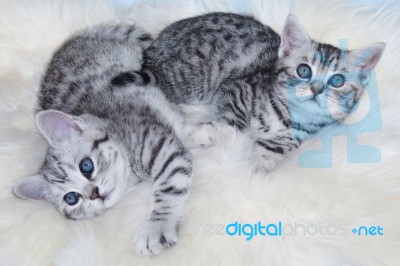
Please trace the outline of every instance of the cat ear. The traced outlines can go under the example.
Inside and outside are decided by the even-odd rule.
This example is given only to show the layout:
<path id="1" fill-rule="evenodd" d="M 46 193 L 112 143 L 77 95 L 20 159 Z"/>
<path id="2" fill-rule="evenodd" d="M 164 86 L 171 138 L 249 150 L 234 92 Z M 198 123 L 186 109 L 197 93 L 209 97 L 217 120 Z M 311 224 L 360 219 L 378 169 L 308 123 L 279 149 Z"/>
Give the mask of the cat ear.
<path id="1" fill-rule="evenodd" d="M 378 43 L 373 43 L 365 47 L 353 50 L 349 52 L 348 57 L 348 63 L 350 67 L 355 67 L 364 70 L 370 70 L 374 68 L 376 66 L 380 59 L 385 48 L 386 44 L 381 42 L 376 42 Z"/>
<path id="2" fill-rule="evenodd" d="M 279 49 L 279 57 L 283 57 L 289 55 L 292 50 L 298 48 L 311 42 L 311 39 L 300 24 L 295 16 L 289 14 L 285 23 L 283 31 L 281 35 L 281 43 Z"/>
<path id="3" fill-rule="evenodd" d="M 30 176 L 23 179 L 17 182 L 14 186 L 13 191 L 15 195 L 21 198 L 25 199 L 29 199 L 46 201 L 46 195 L 48 192 L 48 183 L 44 178 L 42 175 L 37 175 L 33 176 Z"/>
<path id="4" fill-rule="evenodd" d="M 62 112 L 53 110 L 48 110 L 39 112 L 36 116 L 36 124 L 51 146 L 54 146 L 61 142 L 68 140 L 74 135 L 78 135 L 82 133 L 83 129 L 82 128 L 83 122 L 79 118 L 71 116 Z"/>

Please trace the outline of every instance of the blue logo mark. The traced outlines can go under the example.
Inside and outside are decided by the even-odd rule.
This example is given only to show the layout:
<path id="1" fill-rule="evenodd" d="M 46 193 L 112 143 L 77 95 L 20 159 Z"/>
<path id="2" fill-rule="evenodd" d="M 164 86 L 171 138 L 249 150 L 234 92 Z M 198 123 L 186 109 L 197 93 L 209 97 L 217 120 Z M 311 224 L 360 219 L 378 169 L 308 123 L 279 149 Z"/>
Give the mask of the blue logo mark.
<path id="1" fill-rule="evenodd" d="M 313 236 L 317 235 L 322 236 L 344 236 L 351 235 L 351 233 L 356 236 L 384 236 L 383 232 L 384 228 L 379 225 L 369 226 L 362 225 L 354 228 L 346 224 L 339 224 L 322 222 L 305 224 L 296 222 L 291 224 L 280 221 L 275 223 L 264 223 L 259 221 L 256 223 L 245 223 L 243 224 L 236 221 L 225 226 L 225 233 L 229 236 L 243 236 L 247 242 L 258 236 L 265 237 L 267 236 L 274 237 L 303 236 Z M 215 232 L 219 234 L 219 225 L 215 227 Z M 204 228 L 210 229 L 209 225 Z M 208 229 L 207 231 L 208 235 L 210 233 Z M 350 228 L 353 228 L 351 231 Z"/>
<path id="2" fill-rule="evenodd" d="M 383 236 L 383 230 L 384 228 L 379 225 L 375 226 L 371 226 L 367 227 L 365 226 L 361 226 L 358 228 L 354 228 L 351 232 L 355 235 L 361 236 L 359 235 L 368 236 L 374 236 L 378 235 Z"/>
<path id="3" fill-rule="evenodd" d="M 233 236 L 237 235 L 239 236 L 243 235 L 246 236 L 246 240 L 248 241 L 252 239 L 253 237 L 258 235 L 263 236 L 282 236 L 282 222 L 278 222 L 277 224 L 273 223 L 268 224 L 264 225 L 260 222 L 259 222 L 255 224 L 242 224 L 235 221 L 235 222 L 227 225 L 225 230 L 226 232 L 229 236 Z"/>
<path id="4" fill-rule="evenodd" d="M 336 121 L 335 125 L 329 126 L 321 132 L 314 134 L 309 134 L 304 131 L 292 130 L 294 138 L 302 139 L 317 138 L 321 139 L 321 148 L 318 150 L 311 150 L 302 152 L 299 156 L 299 166 L 302 168 L 331 168 L 333 160 L 332 155 L 332 141 L 334 136 L 343 135 L 347 135 L 347 159 L 348 163 L 379 163 L 381 160 L 381 153 L 376 147 L 368 145 L 362 145 L 358 143 L 358 135 L 362 133 L 378 131 L 382 129 L 382 121 L 380 111 L 378 89 L 375 72 L 371 70 L 362 73 L 357 71 L 353 73 L 348 73 L 349 78 L 357 80 L 362 74 L 364 81 L 363 104 L 366 104 L 361 109 L 360 102 L 355 104 L 353 108 L 347 108 L 354 104 L 355 92 L 348 92 L 338 95 L 326 89 L 326 94 L 318 100 L 319 108 L 311 101 L 304 101 L 310 97 L 305 89 L 298 85 L 295 80 L 288 81 L 288 98 L 295 104 L 289 104 L 291 120 L 309 123 L 304 116 L 304 110 L 310 113 L 317 113 L 321 114 L 321 110 L 326 110 L 325 117 L 329 117 L 332 121 Z M 355 119 L 346 119 L 342 122 L 340 118 L 331 110 L 332 102 L 329 97 L 338 97 L 337 104 L 335 112 L 345 116 L 359 111 L 356 122 Z M 342 51 L 342 60 L 345 60 L 347 43 L 346 40 L 339 40 L 339 47 Z M 371 52 L 367 51 L 357 60 L 356 65 L 367 59 L 371 56 Z M 324 122 L 316 121 L 310 121 L 315 123 L 315 132 L 319 126 L 324 127 Z M 315 55 L 320 59 L 322 63 L 329 61 L 320 54 Z M 310 131 L 314 131 L 311 125 Z M 323 77 L 314 77 L 318 79 Z"/>

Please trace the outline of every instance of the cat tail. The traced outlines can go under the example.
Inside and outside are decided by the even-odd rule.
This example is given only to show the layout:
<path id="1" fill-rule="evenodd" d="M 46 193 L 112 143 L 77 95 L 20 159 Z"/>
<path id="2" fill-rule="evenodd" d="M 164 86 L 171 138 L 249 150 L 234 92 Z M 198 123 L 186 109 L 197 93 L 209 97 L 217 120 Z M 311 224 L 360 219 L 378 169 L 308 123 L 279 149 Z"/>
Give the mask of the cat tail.
<path id="1" fill-rule="evenodd" d="M 111 79 L 111 85 L 116 86 L 125 86 L 129 84 L 132 84 L 140 86 L 153 85 L 155 85 L 157 82 L 156 76 L 153 73 L 153 72 L 147 69 L 141 69 L 143 70 L 124 72 L 120 73 Z"/>

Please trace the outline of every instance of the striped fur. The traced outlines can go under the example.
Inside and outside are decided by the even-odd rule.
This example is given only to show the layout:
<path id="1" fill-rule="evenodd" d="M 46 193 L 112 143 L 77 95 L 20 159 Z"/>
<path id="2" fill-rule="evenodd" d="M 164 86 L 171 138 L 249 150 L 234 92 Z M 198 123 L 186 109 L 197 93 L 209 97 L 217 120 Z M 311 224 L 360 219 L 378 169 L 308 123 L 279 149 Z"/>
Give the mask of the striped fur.
<path id="1" fill-rule="evenodd" d="M 157 80 L 168 99 L 176 103 L 209 105 L 215 115 L 216 120 L 221 121 L 249 134 L 254 141 L 254 152 L 257 168 L 268 171 L 272 170 L 284 155 L 298 147 L 301 142 L 346 118 L 356 105 L 368 83 L 368 76 L 379 60 L 384 48 L 384 44 L 376 43 L 364 48 L 352 51 L 343 51 L 333 46 L 316 42 L 311 39 L 292 15 L 288 17 L 281 37 L 270 28 L 250 17 L 226 13 L 212 13 L 176 22 L 166 28 L 146 51 L 145 66 L 155 73 Z M 330 85 L 329 80 L 335 74 L 342 74 L 346 80 L 343 86 L 336 88 Z M 311 69 L 312 75 L 309 79 L 300 78 L 296 70 L 303 63 Z"/>
<path id="2" fill-rule="evenodd" d="M 109 26 L 105 25 L 86 30 L 78 33 L 64 43 L 55 53 L 44 75 L 39 96 L 40 111 L 37 115 L 37 125 L 50 144 L 44 163 L 38 175 L 21 180 L 13 189 L 19 197 L 43 200 L 55 204 L 61 213 L 71 219 L 84 219 L 99 215 L 117 203 L 127 189 L 142 181 L 151 181 L 154 187 L 153 198 L 149 216 L 137 232 L 134 241 L 136 249 L 140 254 L 150 255 L 157 254 L 176 243 L 178 230 L 190 190 L 192 170 L 192 157 L 187 147 L 181 140 L 191 127 L 185 124 L 180 114 L 166 99 L 159 89 L 150 85 L 152 76 L 141 70 L 143 49 L 149 46 L 151 40 L 148 34 L 132 26 L 124 25 Z M 94 166 L 94 171 L 90 173 L 82 173 L 81 164 L 83 158 L 90 158 Z M 79 192 L 79 201 L 74 205 L 67 204 L 63 196 L 70 192 Z"/>

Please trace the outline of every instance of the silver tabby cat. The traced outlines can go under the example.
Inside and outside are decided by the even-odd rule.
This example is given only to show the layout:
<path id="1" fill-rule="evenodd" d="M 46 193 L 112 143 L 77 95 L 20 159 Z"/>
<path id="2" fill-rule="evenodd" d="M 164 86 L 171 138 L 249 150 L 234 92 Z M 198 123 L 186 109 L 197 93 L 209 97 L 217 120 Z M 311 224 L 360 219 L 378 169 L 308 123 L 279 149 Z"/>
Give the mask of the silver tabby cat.
<path id="1" fill-rule="evenodd" d="M 348 51 L 344 51 L 328 44 L 319 43 L 311 39 L 292 15 L 288 16 L 281 37 L 271 29 L 251 17 L 227 13 L 212 13 L 175 22 L 164 30 L 146 52 L 146 67 L 154 73 L 163 91 L 169 100 L 181 104 L 207 105 L 217 120 L 231 125 L 248 134 L 254 142 L 254 157 L 259 169 L 268 171 L 272 170 L 285 154 L 297 147 L 305 140 L 329 126 L 339 123 L 349 115 L 359 100 L 367 84 L 371 72 L 378 62 L 385 47 L 384 43 L 374 43 L 364 48 Z"/>
<path id="2" fill-rule="evenodd" d="M 62 214 L 71 219 L 82 219 L 89 218 L 102 214 L 119 201 L 126 190 L 145 180 L 153 182 L 153 198 L 149 216 L 137 233 L 134 239 L 135 248 L 139 253 L 149 255 L 159 253 L 177 242 L 177 231 L 182 218 L 191 183 L 192 167 L 192 156 L 181 140 L 190 134 L 196 128 L 185 124 L 182 117 L 170 104 L 159 90 L 152 85 L 142 86 L 152 81 L 151 76 L 140 71 L 143 59 L 143 50 L 150 45 L 151 39 L 148 34 L 132 26 L 118 25 L 116 26 L 100 26 L 80 32 L 65 42 L 54 54 L 42 80 L 39 96 L 40 111 L 36 116 L 37 126 L 50 145 L 43 165 L 37 175 L 28 177 L 18 182 L 14 188 L 15 194 L 22 198 L 46 201 L 55 204 Z M 128 70 L 138 70 L 128 74 L 118 74 Z M 192 139 L 188 137 L 188 146 Z"/>

